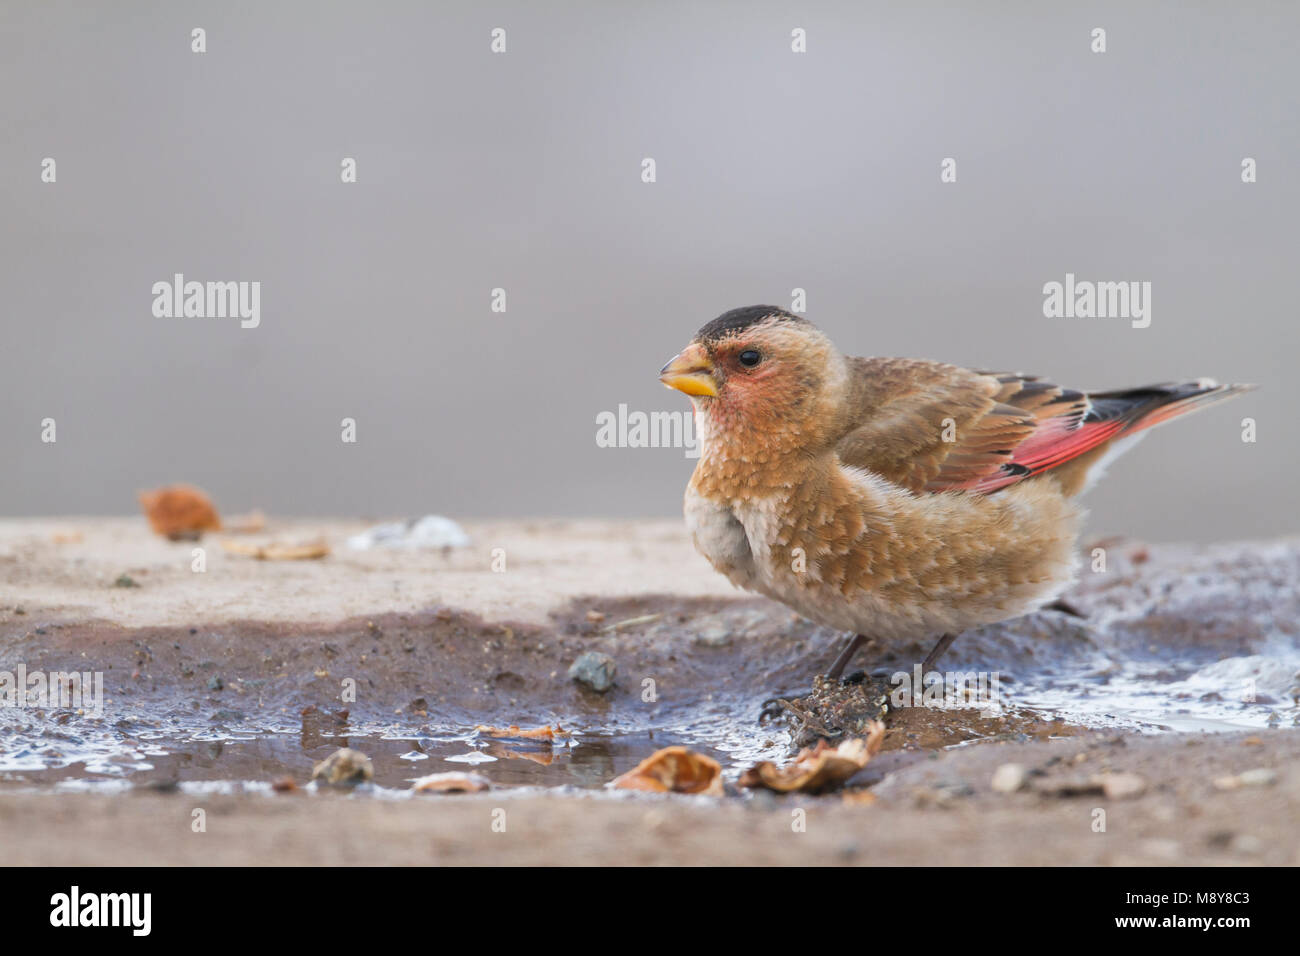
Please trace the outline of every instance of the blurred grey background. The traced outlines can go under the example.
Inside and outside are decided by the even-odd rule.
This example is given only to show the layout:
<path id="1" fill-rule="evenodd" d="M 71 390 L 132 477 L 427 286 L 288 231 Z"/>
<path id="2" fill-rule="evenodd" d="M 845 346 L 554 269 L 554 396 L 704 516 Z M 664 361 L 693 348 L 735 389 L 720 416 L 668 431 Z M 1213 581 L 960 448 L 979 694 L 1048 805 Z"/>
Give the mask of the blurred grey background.
<path id="1" fill-rule="evenodd" d="M 512 516 L 676 515 L 693 462 L 679 450 L 597 448 L 596 417 L 603 410 L 686 410 L 687 399 L 658 385 L 655 372 L 706 320 L 735 305 L 789 304 L 792 288 L 807 289 L 807 313 L 849 353 L 906 355 L 1039 373 L 1071 386 L 1116 387 L 1201 375 L 1263 384 L 1260 392 L 1162 428 L 1114 468 L 1090 497 L 1091 532 L 1198 541 L 1296 532 L 1296 233 L 1300 201 L 1300 9 L 1293 4 L 621 3 L 1 2 L 0 13 L 0 278 L 3 314 L 0 509 L 6 516 L 135 512 L 135 490 L 179 479 L 203 485 L 226 513 L 260 507 L 273 514 Z M 178 271 L 189 279 L 261 281 L 261 327 L 241 330 L 237 320 L 154 318 L 151 286 Z M 1045 319 L 1042 286 L 1070 272 L 1082 279 L 1151 281 L 1152 326 L 1134 330 L 1125 319 Z M 359 183 L 340 183 L 342 157 L 357 158 Z M 1242 417 L 1258 419 L 1258 443 L 1241 443 Z M 1258 183 L 1241 183 L 1242 157 L 1258 160 Z M 340 442 L 342 418 L 357 419 L 358 444 Z M 507 54 L 489 52 L 492 28 L 507 30 Z M 957 159 L 958 182 L 939 183 L 943 158 Z M 57 159 L 57 184 L 40 182 L 42 158 Z M 190 52 L 191 28 L 207 30 L 207 53 Z M 1106 28 L 1108 52 L 1090 52 L 1092 28 Z M 507 289 L 508 312 L 489 310 L 492 288 Z M 807 53 L 791 53 L 792 28 L 807 30 Z M 57 420 L 57 443 L 40 442 L 43 418 Z M 642 158 L 656 159 L 658 182 L 641 182 Z"/>

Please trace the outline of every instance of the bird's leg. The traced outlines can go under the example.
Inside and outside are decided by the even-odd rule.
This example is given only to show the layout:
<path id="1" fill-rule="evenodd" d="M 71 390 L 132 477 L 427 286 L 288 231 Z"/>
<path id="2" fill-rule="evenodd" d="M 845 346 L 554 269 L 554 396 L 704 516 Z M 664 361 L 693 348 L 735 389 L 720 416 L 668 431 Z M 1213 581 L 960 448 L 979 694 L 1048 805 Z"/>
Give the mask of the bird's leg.
<path id="1" fill-rule="evenodd" d="M 928 673 L 943 655 L 959 635 L 956 633 L 946 633 L 941 637 L 925 659 L 922 665 L 922 674 Z"/>
<path id="2" fill-rule="evenodd" d="M 827 680 L 838 680 L 857 650 L 868 640 L 863 634 L 855 634 L 848 642 L 829 668 L 825 675 Z"/>

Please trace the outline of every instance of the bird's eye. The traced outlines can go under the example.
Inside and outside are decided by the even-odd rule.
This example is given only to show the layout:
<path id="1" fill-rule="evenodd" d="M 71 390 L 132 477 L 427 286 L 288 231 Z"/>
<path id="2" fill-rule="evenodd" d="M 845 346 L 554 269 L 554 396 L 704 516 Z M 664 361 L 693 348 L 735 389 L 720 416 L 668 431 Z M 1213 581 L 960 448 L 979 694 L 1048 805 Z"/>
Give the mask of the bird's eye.
<path id="1" fill-rule="evenodd" d="M 739 353 L 738 359 L 741 365 L 748 368 L 752 368 L 758 365 L 762 359 L 761 353 L 755 349 L 747 349 Z"/>

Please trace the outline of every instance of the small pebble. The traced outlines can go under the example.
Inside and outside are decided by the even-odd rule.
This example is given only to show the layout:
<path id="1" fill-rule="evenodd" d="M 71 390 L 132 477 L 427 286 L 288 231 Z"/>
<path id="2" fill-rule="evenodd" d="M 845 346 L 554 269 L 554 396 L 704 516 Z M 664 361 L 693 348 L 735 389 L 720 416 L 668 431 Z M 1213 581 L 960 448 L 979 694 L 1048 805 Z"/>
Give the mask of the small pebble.
<path id="1" fill-rule="evenodd" d="M 1258 855 L 1264 851 L 1264 842 L 1252 834 L 1238 834 L 1230 841 L 1230 850 L 1245 855 Z"/>
<path id="2" fill-rule="evenodd" d="M 1028 772 L 1024 765 L 1016 763 L 1007 763 L 998 767 L 992 775 L 991 786 L 995 792 L 1004 793 L 1013 793 L 1023 788 L 1027 782 Z"/>
<path id="3" fill-rule="evenodd" d="M 598 652 L 585 652 L 575 660 L 568 673 L 571 678 L 601 693 L 608 691 L 613 685 L 617 669 L 614 659 L 606 654 Z"/>
<path id="4" fill-rule="evenodd" d="M 1277 782 L 1278 777 L 1277 772 L 1270 768 L 1255 768 L 1236 775 L 1225 775 L 1214 779 L 1213 784 L 1216 789 L 1227 791 L 1248 787 L 1270 786 Z"/>
<path id="5" fill-rule="evenodd" d="M 731 633 L 726 627 L 715 625 L 706 628 L 697 633 L 694 638 L 695 642 L 701 646 L 714 647 L 723 647 L 729 645 L 732 639 Z"/>
<path id="6" fill-rule="evenodd" d="M 1147 781 L 1141 776 L 1134 773 L 1112 773 L 1101 776 L 1101 782 L 1104 795 L 1111 799 L 1122 799 L 1140 796 L 1147 790 Z"/>
<path id="7" fill-rule="evenodd" d="M 1277 772 L 1271 768 L 1256 768 L 1240 773 L 1237 778 L 1242 786 L 1270 786 L 1276 783 L 1278 778 Z"/>
<path id="8" fill-rule="evenodd" d="M 314 766 L 312 778 L 331 786 L 347 786 L 373 780 L 373 766 L 369 757 L 358 751 L 348 748 L 342 748 Z"/>

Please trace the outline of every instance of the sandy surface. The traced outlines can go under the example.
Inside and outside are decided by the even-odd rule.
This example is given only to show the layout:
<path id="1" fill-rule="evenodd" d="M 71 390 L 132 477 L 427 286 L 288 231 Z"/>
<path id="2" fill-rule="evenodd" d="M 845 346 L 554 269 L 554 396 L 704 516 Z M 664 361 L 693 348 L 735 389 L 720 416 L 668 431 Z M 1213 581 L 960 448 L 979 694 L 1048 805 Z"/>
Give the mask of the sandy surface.
<path id="1" fill-rule="evenodd" d="M 369 526 L 364 522 L 298 519 L 274 521 L 261 534 L 211 534 L 198 543 L 172 542 L 149 533 L 144 518 L 74 519 L 0 521 L 0 603 L 75 620 L 103 620 L 126 626 L 164 625 L 186 620 L 213 623 L 231 620 L 287 621 L 325 623 L 353 617 L 447 605 L 494 620 L 544 622 L 548 612 L 578 595 L 597 594 L 607 597 L 661 593 L 688 596 L 734 595 L 738 592 L 695 552 L 680 520 L 612 521 L 557 521 L 466 523 L 473 546 L 450 551 L 352 550 L 345 540 Z M 317 561 L 260 561 L 224 550 L 221 543 L 311 542 L 322 539 L 333 548 L 330 557 Z M 194 573 L 192 566 L 194 547 L 205 551 L 206 572 Z M 142 585 L 136 590 L 111 587 L 124 572 Z M 505 571 L 493 571 L 494 550 L 504 551 Z"/>
<path id="2" fill-rule="evenodd" d="M 1125 742 L 1099 736 L 1040 744 L 1000 744 L 950 751 L 896 773 L 877 786 L 878 798 L 871 805 L 853 805 L 838 797 L 762 797 L 751 801 L 691 797 L 525 796 L 494 793 L 413 798 L 402 802 L 336 795 L 243 796 L 135 793 L 124 795 L 7 795 L 0 799 L 0 831 L 7 864 L 80 865 L 370 864 L 957 865 L 1299 865 L 1300 736 L 1289 734 L 1258 740 L 1254 736 L 1138 738 Z M 1041 783 L 1074 779 L 1103 767 L 1142 772 L 1158 783 L 1150 793 L 1136 799 L 991 792 L 992 769 L 1007 760 L 1042 769 Z M 1217 790 L 1212 778 L 1262 764 L 1290 767 L 1277 783 L 1261 789 Z M 193 831 L 194 810 L 204 810 L 206 831 Z"/>
<path id="3" fill-rule="evenodd" d="M 120 791 L 82 792 L 85 773 L 61 779 L 0 773 L 0 842 L 10 863 L 281 864 L 389 863 L 1112 864 L 1300 865 L 1300 731 L 1285 724 L 1255 731 L 1145 734 L 1052 722 L 1032 711 L 987 721 L 973 711 L 902 710 L 892 716 L 883 752 L 842 792 L 816 797 L 738 792 L 731 763 L 725 798 L 613 794 L 599 787 L 666 740 L 698 742 L 723 760 L 758 746 L 780 751 L 780 730 L 754 721 L 763 697 L 807 685 L 842 639 L 765 600 L 737 593 L 694 553 L 679 522 L 540 522 L 467 525 L 474 547 L 450 553 L 350 551 L 342 542 L 364 524 L 338 521 L 274 523 L 264 535 L 205 537 L 206 573 L 190 571 L 193 544 L 158 540 L 139 519 L 0 521 L 0 666 L 105 668 L 111 715 L 99 723 L 70 713 L 56 722 L 58 735 L 134 737 L 184 715 L 187 727 L 301 725 L 277 750 L 246 744 L 176 746 Z M 1190 549 L 1111 544 L 1110 573 L 1083 581 L 1074 594 L 1088 619 L 1050 612 L 966 636 L 951 651 L 953 665 L 1050 672 L 1107 654 L 1253 662 L 1296 642 L 1300 546 L 1279 542 Z M 410 796 L 401 744 L 375 756 L 380 792 L 304 792 L 313 764 L 349 734 L 376 743 L 365 722 L 389 721 L 398 737 L 423 735 L 436 715 L 442 726 L 560 720 L 588 736 L 575 751 L 489 764 L 494 790 L 470 796 Z M 323 537 L 335 550 L 316 562 L 260 561 L 222 550 L 224 539 L 297 542 Z M 599 696 L 566 678 L 567 664 L 588 649 L 617 659 L 620 680 Z M 1004 763 L 1023 764 L 1028 776 L 1019 793 L 994 792 L 992 774 Z M 1096 783 L 1114 774 L 1138 774 L 1140 793 L 1107 796 Z M 336 715 L 339 678 L 355 676 L 363 692 L 348 714 Z M 301 788 L 285 795 L 246 789 L 286 774 Z M 925 651 L 919 646 L 892 649 L 885 663 L 901 665 Z M 1223 780 L 1247 770 L 1266 779 L 1229 789 Z M 1288 676 L 1280 672 L 1270 690 L 1284 710 Z M 660 688 L 654 705 L 641 696 L 647 676 Z M 497 547 L 506 549 L 506 572 L 490 569 Z M 206 815 L 206 832 L 191 829 L 196 808 Z M 1171 727 L 1180 710 L 1172 691 L 1167 703 Z M 123 574 L 140 586 L 114 586 Z"/>

